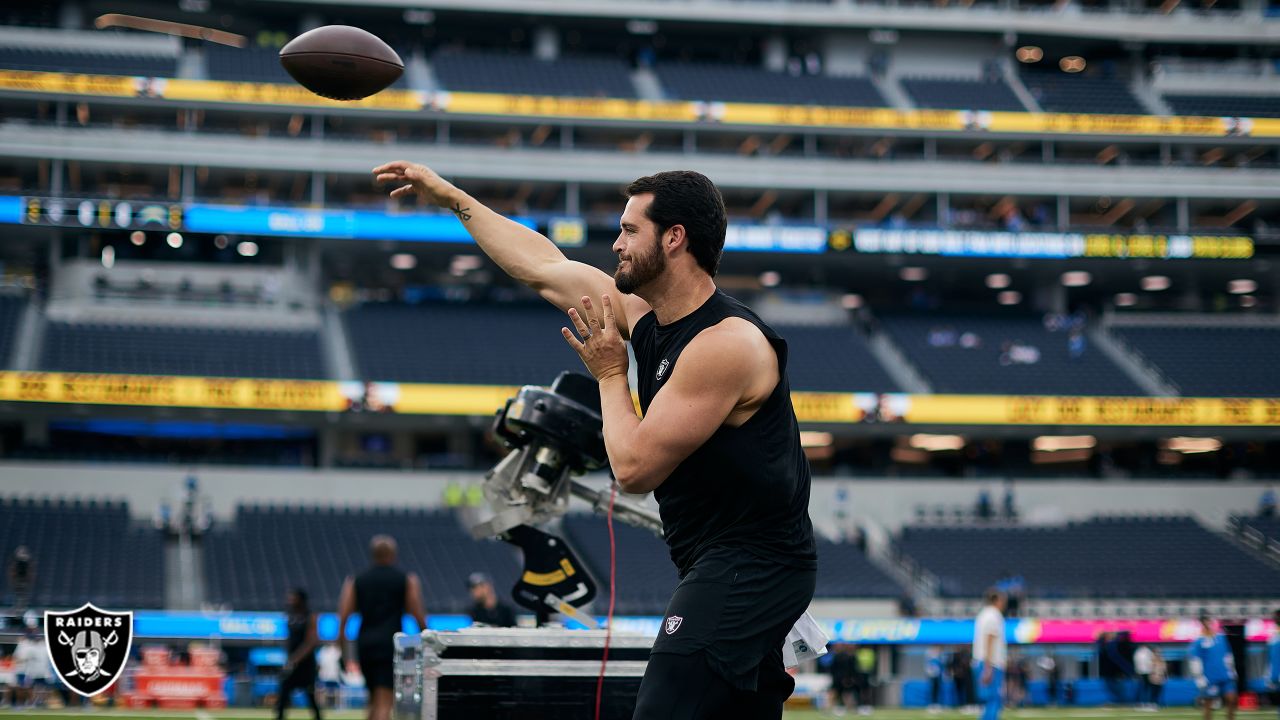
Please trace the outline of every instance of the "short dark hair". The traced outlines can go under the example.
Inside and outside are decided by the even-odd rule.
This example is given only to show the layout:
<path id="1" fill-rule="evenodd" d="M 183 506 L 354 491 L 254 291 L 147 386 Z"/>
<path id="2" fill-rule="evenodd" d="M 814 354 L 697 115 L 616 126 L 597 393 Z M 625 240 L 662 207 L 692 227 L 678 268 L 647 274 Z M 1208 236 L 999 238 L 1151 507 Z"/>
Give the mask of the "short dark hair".
<path id="1" fill-rule="evenodd" d="M 987 604 L 993 605 L 1000 599 L 1004 597 L 1004 593 L 995 588 L 990 588 L 984 592 L 984 599 Z"/>
<path id="2" fill-rule="evenodd" d="M 695 171 L 681 170 L 663 172 L 636 179 L 625 188 L 624 195 L 628 198 L 643 194 L 653 194 L 653 200 L 646 212 L 646 217 L 657 225 L 659 237 L 676 224 L 685 227 L 689 250 L 701 268 L 714 277 L 717 271 L 724 245 L 727 226 L 727 216 L 723 198 L 719 190 L 709 178 Z"/>

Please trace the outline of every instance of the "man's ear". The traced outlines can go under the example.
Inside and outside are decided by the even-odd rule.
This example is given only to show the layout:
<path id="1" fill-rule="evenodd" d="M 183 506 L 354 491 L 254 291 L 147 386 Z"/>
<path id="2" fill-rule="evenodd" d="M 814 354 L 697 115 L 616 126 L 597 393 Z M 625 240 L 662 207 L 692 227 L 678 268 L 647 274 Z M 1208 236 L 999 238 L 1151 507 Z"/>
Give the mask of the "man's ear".
<path id="1" fill-rule="evenodd" d="M 663 242 L 664 250 L 670 249 L 672 250 L 677 249 L 682 245 L 687 243 L 687 233 L 684 226 L 678 224 L 671 227 L 664 233 Z"/>

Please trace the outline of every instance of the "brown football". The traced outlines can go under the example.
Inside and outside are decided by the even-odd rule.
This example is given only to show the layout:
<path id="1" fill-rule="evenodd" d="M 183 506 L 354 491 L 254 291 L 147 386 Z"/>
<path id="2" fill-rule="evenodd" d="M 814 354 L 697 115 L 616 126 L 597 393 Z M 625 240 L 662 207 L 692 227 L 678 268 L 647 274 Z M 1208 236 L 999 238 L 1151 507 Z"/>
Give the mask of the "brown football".
<path id="1" fill-rule="evenodd" d="M 360 28 L 342 25 L 331 25 L 315 28 L 293 39 L 280 50 L 280 62 L 289 74 L 299 83 L 317 95 L 336 100 L 359 100 L 379 92 L 394 83 L 403 73 L 404 63 L 395 51 L 378 37 Z"/>

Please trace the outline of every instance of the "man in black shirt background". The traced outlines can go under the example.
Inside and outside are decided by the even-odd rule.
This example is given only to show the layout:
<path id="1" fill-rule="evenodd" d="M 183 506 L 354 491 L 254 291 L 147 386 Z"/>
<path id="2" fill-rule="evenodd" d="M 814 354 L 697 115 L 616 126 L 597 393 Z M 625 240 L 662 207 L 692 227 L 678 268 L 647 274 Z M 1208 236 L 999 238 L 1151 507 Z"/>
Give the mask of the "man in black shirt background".
<path id="1" fill-rule="evenodd" d="M 406 611 L 416 620 L 419 628 L 427 627 L 420 581 L 415 573 L 407 573 L 396 566 L 397 547 L 394 539 L 387 535 L 376 535 L 370 542 L 371 567 L 355 577 L 348 577 L 343 586 L 339 603 L 339 644 L 345 643 L 348 618 L 359 612 L 361 619 L 356 644 L 357 656 L 369 695 L 367 714 L 368 720 L 390 720 L 393 703 L 394 659 L 393 635 L 401 630 L 403 617 Z"/>
<path id="2" fill-rule="evenodd" d="M 469 612 L 473 623 L 495 627 L 514 627 L 516 623 L 515 615 L 510 607 L 500 602 L 497 597 L 492 580 L 488 575 L 480 572 L 475 572 L 470 575 L 467 582 L 469 591 L 474 603 Z"/>
<path id="3" fill-rule="evenodd" d="M 816 578 L 816 549 L 808 511 L 810 478 L 786 377 L 787 343 L 749 309 L 720 291 L 714 281 L 726 237 L 727 215 L 721 193 L 708 178 L 694 171 L 663 172 L 631 182 L 613 249 L 620 259 L 612 277 L 596 268 L 569 260 L 548 238 L 495 212 L 423 165 L 398 160 L 374 169 L 377 182 L 396 184 L 391 197 L 418 196 L 453 212 L 482 250 L 503 270 L 567 313 L 577 335 L 566 327 L 561 333 L 599 383 L 605 445 L 617 484 L 624 492 L 656 495 L 671 556 L 681 577 L 653 647 L 638 697 L 635 718 L 778 718 L 795 684 L 783 667 L 782 646 L 789 630 L 811 602 Z M 636 353 L 641 415 L 637 415 L 628 378 L 627 339 Z"/>

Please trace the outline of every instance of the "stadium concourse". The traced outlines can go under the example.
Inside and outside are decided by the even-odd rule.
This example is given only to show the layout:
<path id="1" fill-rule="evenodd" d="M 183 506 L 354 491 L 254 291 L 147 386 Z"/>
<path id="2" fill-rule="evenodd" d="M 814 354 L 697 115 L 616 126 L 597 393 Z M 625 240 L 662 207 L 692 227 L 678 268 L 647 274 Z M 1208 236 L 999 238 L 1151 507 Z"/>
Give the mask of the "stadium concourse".
<path id="1" fill-rule="evenodd" d="M 1241 719 L 1270 715 L 1280 593 L 1280 303 L 1280 67 L 1274 2 L 1074 0 L 907 4 L 874 0 L 733 0 L 527 3 L 520 0 L 304 2 L 49 0 L 0 8 L 0 613 L 0 717 L 80 715 L 85 702 L 109 717 L 259 718 L 277 701 L 286 664 L 286 595 L 303 588 L 315 615 L 321 702 L 329 718 L 363 717 L 371 699 L 358 659 L 336 645 L 343 580 L 365 569 L 373 536 L 394 537 L 399 567 L 418 575 L 441 677 L 399 666 L 396 717 L 423 716 L 420 698 L 439 696 L 439 717 L 537 717 L 535 707 L 592 707 L 601 660 L 580 620 L 613 624 L 602 717 L 629 717 L 648 643 L 668 626 L 667 603 L 679 579 L 652 519 L 653 497 L 620 495 L 609 527 L 610 477 L 588 450 L 503 458 L 543 436 L 506 423 L 534 406 L 507 399 L 583 366 L 559 334 L 569 320 L 487 258 L 456 216 L 411 199 L 389 199 L 368 171 L 397 158 L 428 164 L 479 202 L 546 236 L 566 257 L 612 272 L 626 184 L 659 170 L 697 169 L 720 187 L 729 219 L 717 286 L 748 305 L 787 341 L 791 396 L 813 478 L 810 507 L 819 563 L 811 614 L 830 640 L 825 657 L 800 661 L 787 719 L 867 712 L 894 720 L 978 711 L 974 634 L 995 632 L 1009 644 L 1002 700 L 1012 718 L 1201 718 L 1202 645 L 1234 660 Z M 278 62 L 279 48 L 301 32 L 330 23 L 363 27 L 396 49 L 406 71 L 389 89 L 354 104 L 322 100 L 294 83 Z M 133 612 L 131 653 L 109 691 L 83 702 L 49 666 L 42 613 L 84 606 Z M 243 48 L 177 35 L 94 29 L 97 16 L 121 11 L 242 36 Z M 488 676 L 474 619 L 504 622 L 511 613 L 531 654 Z M 516 602 L 526 579 L 593 584 L 578 617 Z M 531 509 L 561 555 L 544 567 L 497 537 L 505 520 Z M 553 478 L 581 481 L 571 508 L 534 497 Z M 975 623 L 991 588 L 1009 598 L 1002 623 Z M 553 668 L 535 691 L 510 679 Z M 537 482 L 512 468 L 539 460 Z"/>

